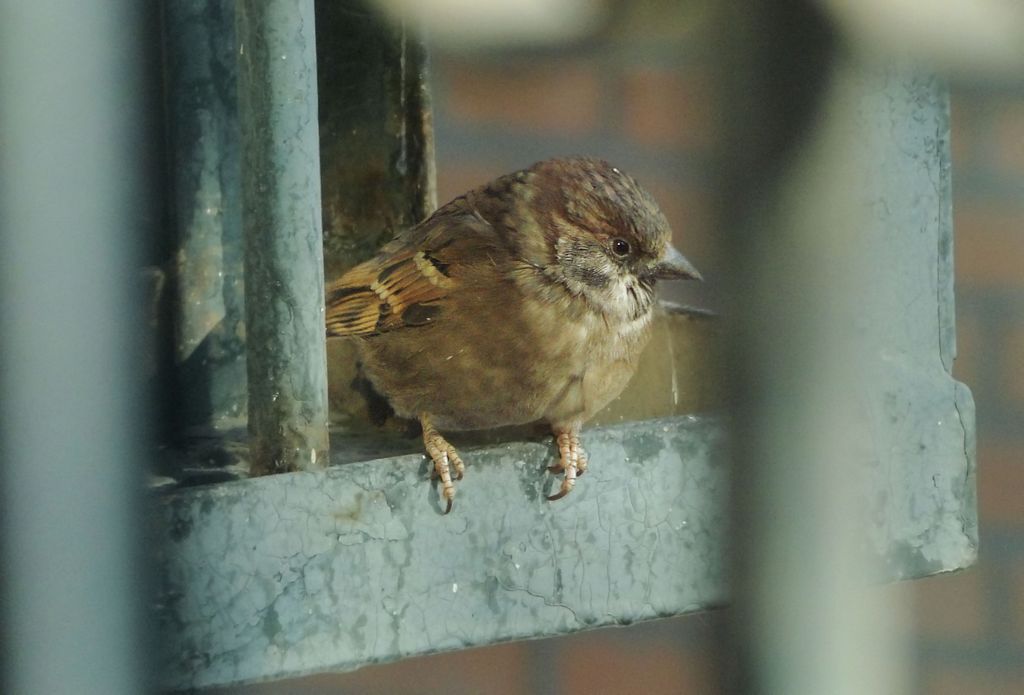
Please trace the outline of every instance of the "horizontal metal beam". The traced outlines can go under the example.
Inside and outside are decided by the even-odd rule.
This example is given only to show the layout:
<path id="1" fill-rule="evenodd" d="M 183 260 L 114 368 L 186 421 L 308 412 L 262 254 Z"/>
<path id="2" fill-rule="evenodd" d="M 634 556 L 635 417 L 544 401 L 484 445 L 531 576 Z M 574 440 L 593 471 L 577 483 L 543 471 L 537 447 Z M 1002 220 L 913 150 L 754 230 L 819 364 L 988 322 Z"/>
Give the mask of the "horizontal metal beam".
<path id="1" fill-rule="evenodd" d="M 155 516 L 162 549 L 157 613 L 163 630 L 163 685 L 180 688 L 278 678 L 325 670 L 344 670 L 406 656 L 631 622 L 724 604 L 726 592 L 722 559 L 728 479 L 720 454 L 721 429 L 714 420 L 687 418 L 622 425 L 590 433 L 585 440 L 593 463 L 570 497 L 552 504 L 544 498 L 555 478 L 544 470 L 553 460 L 553 447 L 535 442 L 463 451 L 469 467 L 451 514 L 444 516 L 422 455 L 336 466 L 324 472 L 284 474 L 171 494 L 156 501 Z"/>
<path id="2" fill-rule="evenodd" d="M 514 443 L 464 452 L 469 467 L 452 513 L 444 517 L 423 456 L 413 455 L 333 466 L 325 471 L 292 473 L 173 492 L 153 500 L 160 583 L 155 609 L 162 629 L 162 685 L 171 688 L 203 687 L 343 670 L 404 657 L 681 614 L 723 605 L 728 597 L 725 566 L 728 481 L 720 422 L 709 417 L 682 417 L 619 425 L 584 433 L 592 464 L 570 497 L 552 504 L 544 499 L 553 479 L 544 472 L 554 455 L 547 443 Z M 948 447 L 931 450 L 913 450 L 884 461 L 888 489 L 900 492 L 871 511 L 883 534 L 872 535 L 873 550 L 888 569 L 885 578 L 920 576 L 967 567 L 976 557 L 976 523 L 971 486 L 935 485 L 926 477 L 936 470 L 970 477 L 974 462 Z M 894 420 L 892 433 L 912 424 Z"/>

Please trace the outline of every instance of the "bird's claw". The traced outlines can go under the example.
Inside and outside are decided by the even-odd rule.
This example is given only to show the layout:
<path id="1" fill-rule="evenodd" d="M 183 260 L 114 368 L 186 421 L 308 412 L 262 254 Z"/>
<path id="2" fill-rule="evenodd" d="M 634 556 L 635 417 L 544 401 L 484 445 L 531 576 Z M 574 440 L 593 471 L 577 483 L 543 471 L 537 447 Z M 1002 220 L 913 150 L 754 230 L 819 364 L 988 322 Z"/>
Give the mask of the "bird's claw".
<path id="1" fill-rule="evenodd" d="M 431 423 L 428 416 L 424 415 L 420 417 L 423 430 L 423 439 L 425 448 L 433 463 L 433 469 L 431 473 L 431 481 L 440 477 L 443 497 L 446 501 L 445 516 L 451 511 L 456 490 L 453 483 L 452 467 L 455 473 L 454 480 L 462 480 L 465 467 L 463 462 L 453 446 L 447 442 Z"/>
<path id="2" fill-rule="evenodd" d="M 567 431 L 556 431 L 556 441 L 559 451 L 559 462 L 547 469 L 553 473 L 565 472 L 559 491 L 546 497 L 550 502 L 563 498 L 572 491 L 576 480 L 587 468 L 587 455 L 581 446 L 578 432 L 573 430 Z"/>

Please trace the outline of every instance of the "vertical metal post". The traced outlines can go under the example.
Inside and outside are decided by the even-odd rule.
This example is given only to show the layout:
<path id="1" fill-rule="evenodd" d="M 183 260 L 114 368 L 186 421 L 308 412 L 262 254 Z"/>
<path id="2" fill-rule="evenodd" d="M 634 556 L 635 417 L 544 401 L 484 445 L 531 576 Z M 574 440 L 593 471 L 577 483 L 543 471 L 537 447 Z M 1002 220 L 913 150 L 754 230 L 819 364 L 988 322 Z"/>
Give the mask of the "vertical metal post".
<path id="1" fill-rule="evenodd" d="M 314 7 L 312 0 L 247 0 L 238 4 L 240 122 L 242 135 L 242 192 L 245 245 L 245 296 L 248 353 L 249 419 L 254 472 L 266 473 L 325 466 L 328 447 L 323 263 L 318 129 Z"/>
<path id="2" fill-rule="evenodd" d="M 174 355 L 179 393 L 177 415 L 183 428 L 222 428 L 244 426 L 247 408 L 244 297 L 241 219 L 237 70 L 239 49 L 235 37 L 235 12 L 232 0 L 171 0 L 163 3 L 166 91 L 172 196 L 171 214 L 175 239 L 174 269 L 175 315 Z"/>
<path id="3" fill-rule="evenodd" d="M 147 154 L 156 137 L 146 126 L 148 84 L 144 80 L 147 6 L 128 0 L 106 3 L 102 9 L 70 0 L 42 4 L 5 0 L 0 5 L 0 333 L 0 456 L 3 460 L 2 494 L 3 608 L 0 624 L 4 677 L 0 690 L 13 695 L 68 692 L 114 695 L 144 692 L 148 669 L 141 614 L 148 587 L 142 586 L 142 417 L 146 410 L 140 386 L 142 319 L 139 247 L 159 217 L 153 210 Z"/>
<path id="4" fill-rule="evenodd" d="M 867 262 L 871 211 L 865 185 L 883 159 L 871 122 L 864 128 L 860 64 L 837 47 L 830 23 L 811 2 L 790 1 L 768 4 L 749 13 L 747 4 L 737 3 L 736 50 L 744 55 L 742 66 L 733 66 L 729 108 L 734 111 L 732 141 L 746 144 L 734 154 L 731 180 L 725 191 L 728 256 L 734 262 L 729 314 L 733 321 L 731 357 L 735 492 L 733 521 L 734 575 L 733 647 L 739 663 L 727 664 L 726 682 L 736 692 L 790 694 L 904 692 L 897 612 L 868 587 L 877 572 L 866 538 L 869 526 L 864 508 L 870 435 L 865 402 L 882 391 L 864 367 L 869 346 L 864 337 L 872 313 L 864 308 L 871 276 Z"/>

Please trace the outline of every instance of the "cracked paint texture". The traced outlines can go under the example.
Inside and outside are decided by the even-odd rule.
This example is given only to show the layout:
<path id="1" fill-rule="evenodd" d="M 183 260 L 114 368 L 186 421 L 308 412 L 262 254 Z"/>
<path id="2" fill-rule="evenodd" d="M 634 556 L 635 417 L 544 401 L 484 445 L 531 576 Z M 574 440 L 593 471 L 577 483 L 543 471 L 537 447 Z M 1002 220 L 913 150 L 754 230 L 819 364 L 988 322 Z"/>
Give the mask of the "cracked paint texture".
<path id="1" fill-rule="evenodd" d="M 441 516 L 436 486 L 429 484 L 426 462 L 422 455 L 344 465 L 322 472 L 284 474 L 176 493 L 157 501 L 157 526 L 168 534 L 160 551 L 161 585 L 156 609 L 162 623 L 165 685 L 180 688 L 344 668 L 411 655 L 640 620 L 720 605 L 726 599 L 722 553 L 727 475 L 715 452 L 722 435 L 713 419 L 684 418 L 623 425 L 587 433 L 586 440 L 593 464 L 570 497 L 553 504 L 543 499 L 553 479 L 545 470 L 554 457 L 553 446 L 524 442 L 464 453 L 469 466 L 450 516 Z"/>

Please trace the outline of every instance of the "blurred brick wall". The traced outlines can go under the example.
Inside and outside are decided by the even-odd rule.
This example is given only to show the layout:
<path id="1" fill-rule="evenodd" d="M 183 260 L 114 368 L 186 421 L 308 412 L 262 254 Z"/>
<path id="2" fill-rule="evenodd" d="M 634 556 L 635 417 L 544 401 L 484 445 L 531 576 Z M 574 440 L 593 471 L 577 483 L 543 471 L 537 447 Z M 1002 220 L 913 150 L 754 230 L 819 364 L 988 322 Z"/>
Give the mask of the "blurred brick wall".
<path id="1" fill-rule="evenodd" d="M 1024 93 L 960 88 L 954 95 L 953 137 L 959 356 L 955 374 L 973 389 L 978 409 L 978 454 L 982 544 L 979 567 L 963 573 L 911 582 L 892 588 L 913 603 L 917 692 L 930 695 L 1024 694 Z M 676 233 L 676 243 L 709 279 L 702 287 L 687 288 L 687 300 L 700 304 L 714 301 L 717 277 L 729 270 L 716 255 L 710 214 L 713 155 L 718 139 L 711 108 L 709 74 L 699 57 L 680 55 L 671 35 L 662 44 L 504 58 L 435 56 L 434 75 L 439 196 L 442 202 L 495 176 L 560 153 L 603 156 L 633 174 L 656 195 Z M 350 675 L 314 677 L 290 684 L 290 693 L 542 695 L 546 693 L 714 693 L 710 654 L 717 614 L 705 614 L 635 626 L 408 660 L 394 665 L 368 667 Z M 245 692 L 281 693 L 274 685 Z"/>
<path id="2" fill-rule="evenodd" d="M 717 136 L 710 93 L 711 79 L 701 61 L 684 57 L 667 47 L 639 55 L 627 49 L 582 51 L 566 55 L 525 54 L 518 56 L 437 57 L 434 62 L 434 96 L 439 200 L 445 201 L 483 182 L 549 157 L 579 154 L 603 157 L 630 173 L 652 192 L 671 223 L 677 245 L 711 282 L 683 287 L 685 300 L 710 303 L 716 295 L 714 279 L 720 275 L 711 223 L 713 159 Z"/>
<path id="3" fill-rule="evenodd" d="M 958 358 L 953 373 L 972 388 L 977 405 L 978 477 L 981 545 L 979 565 L 972 571 L 915 582 L 918 660 L 923 692 L 937 695 L 1024 694 L 1024 90 L 962 87 L 954 89 L 952 127 Z"/>

